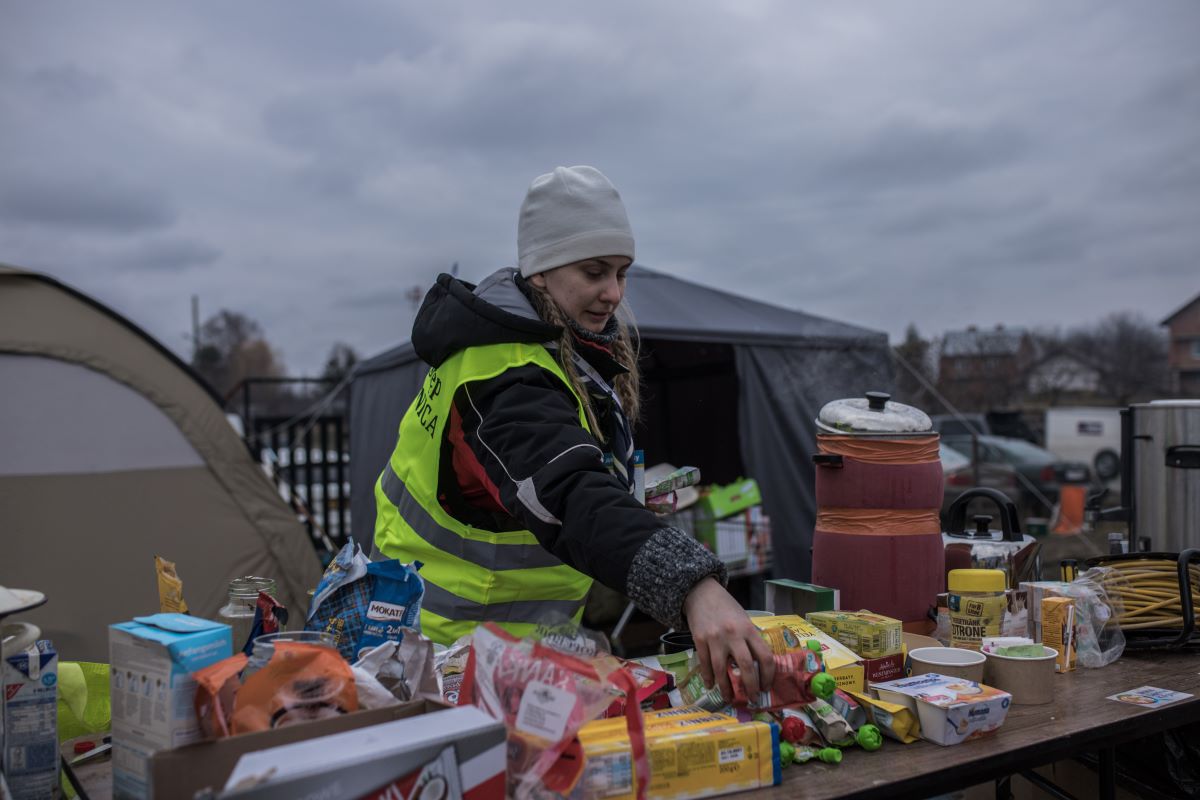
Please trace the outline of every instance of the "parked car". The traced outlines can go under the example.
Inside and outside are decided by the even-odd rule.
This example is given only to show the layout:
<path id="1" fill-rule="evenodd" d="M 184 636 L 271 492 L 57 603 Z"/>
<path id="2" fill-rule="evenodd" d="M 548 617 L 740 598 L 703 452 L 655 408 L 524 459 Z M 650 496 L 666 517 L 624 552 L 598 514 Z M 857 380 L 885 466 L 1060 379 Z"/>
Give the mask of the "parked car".
<path id="1" fill-rule="evenodd" d="M 1117 407 L 1060 407 L 1047 409 L 1045 413 L 1045 444 L 1047 449 L 1062 458 L 1090 463 L 1097 477 L 1111 489 L 1120 489 L 1121 449 L 1121 409 Z"/>
<path id="2" fill-rule="evenodd" d="M 979 413 L 969 413 L 965 414 L 941 414 L 930 416 L 934 431 L 944 437 L 982 435 L 988 435 L 992 434 L 986 415 Z"/>
<path id="3" fill-rule="evenodd" d="M 939 446 L 939 454 L 942 464 L 944 479 L 944 496 L 941 511 L 944 521 L 946 512 L 951 504 L 966 490 L 976 487 L 987 487 L 997 489 L 1014 500 L 1018 499 L 1019 482 L 1016 471 L 1010 464 L 981 461 L 977 471 L 969 457 L 941 442 Z M 981 509 L 984 504 L 981 500 L 980 513 L 996 514 L 993 508 Z M 975 512 L 974 503 L 969 511 Z M 969 523 L 971 515 L 966 516 Z"/>
<path id="4" fill-rule="evenodd" d="M 980 464 L 1006 464 L 1014 469 L 1020 486 L 1013 498 L 1023 512 L 1044 517 L 1058 499 L 1060 486 L 1065 483 L 1093 485 L 1091 468 L 1085 462 L 1061 460 L 1049 451 L 1021 439 L 984 435 L 976 437 Z M 945 436 L 942 441 L 947 446 L 970 459 L 975 449 L 971 436 Z"/>

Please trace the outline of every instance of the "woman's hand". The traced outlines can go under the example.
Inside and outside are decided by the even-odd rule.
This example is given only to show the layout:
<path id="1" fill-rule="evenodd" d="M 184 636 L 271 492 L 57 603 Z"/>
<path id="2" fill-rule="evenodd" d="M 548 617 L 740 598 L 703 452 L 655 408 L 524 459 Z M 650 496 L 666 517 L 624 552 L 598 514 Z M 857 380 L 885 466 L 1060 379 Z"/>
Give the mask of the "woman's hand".
<path id="1" fill-rule="evenodd" d="M 712 688 L 715 680 L 726 700 L 734 698 L 727 669 L 731 661 L 739 665 L 749 698 L 756 698 L 760 686 L 769 687 L 774 679 L 774 664 L 770 649 L 744 610 L 715 578 L 709 577 L 700 581 L 691 589 L 684 602 L 684 613 L 694 640 L 705 687 Z M 752 666 L 752 662 L 758 662 L 757 673 Z"/>

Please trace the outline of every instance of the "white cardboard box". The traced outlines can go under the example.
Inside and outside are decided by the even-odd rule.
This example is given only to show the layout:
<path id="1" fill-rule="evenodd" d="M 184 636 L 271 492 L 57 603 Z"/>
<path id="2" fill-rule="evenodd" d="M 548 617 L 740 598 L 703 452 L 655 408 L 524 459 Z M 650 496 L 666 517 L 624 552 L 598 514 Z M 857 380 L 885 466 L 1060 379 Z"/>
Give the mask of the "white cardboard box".
<path id="1" fill-rule="evenodd" d="M 153 793 L 149 776 L 149 761 L 154 752 L 179 746 L 202 738 L 194 708 L 195 683 L 190 673 L 230 656 L 232 651 L 232 632 L 228 625 L 181 614 L 157 614 L 110 626 L 110 692 L 112 712 L 113 794 L 115 798 L 151 798 Z"/>
<path id="2" fill-rule="evenodd" d="M 16 652 L 6 651 L 0 669 L 0 715 L 0 760 L 13 800 L 32 800 L 58 796 L 57 679 L 58 656 L 49 640 L 39 640 L 28 649 Z"/>
<path id="3" fill-rule="evenodd" d="M 504 725 L 474 706 L 462 706 L 244 754 L 233 770 L 220 797 L 241 800 L 280 800 L 303 797 L 360 798 L 438 757 L 446 745 L 454 745 L 463 800 L 503 800 L 505 794 L 506 736 Z M 255 786 L 241 789 L 233 788 L 256 777 L 261 779 Z"/>

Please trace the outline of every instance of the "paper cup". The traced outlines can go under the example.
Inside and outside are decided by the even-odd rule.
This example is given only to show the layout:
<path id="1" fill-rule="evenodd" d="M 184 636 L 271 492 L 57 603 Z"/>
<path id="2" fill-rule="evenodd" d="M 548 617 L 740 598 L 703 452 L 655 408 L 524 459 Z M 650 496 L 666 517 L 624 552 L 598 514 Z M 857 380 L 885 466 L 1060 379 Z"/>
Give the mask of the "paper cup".
<path id="1" fill-rule="evenodd" d="M 913 650 L 908 654 L 911 665 L 911 675 L 915 676 L 928 673 L 933 673 L 962 678 L 979 683 L 984 683 L 983 675 L 986 656 L 980 652 L 958 648 L 942 647 L 926 647 Z"/>
<path id="2" fill-rule="evenodd" d="M 1055 660 L 1058 653 L 1052 648 L 1044 646 L 1044 656 L 1033 658 L 1018 658 L 998 655 L 993 653 L 986 654 L 985 676 L 984 683 L 1010 693 L 1014 704 L 1033 705 L 1051 703 L 1054 698 Z"/>

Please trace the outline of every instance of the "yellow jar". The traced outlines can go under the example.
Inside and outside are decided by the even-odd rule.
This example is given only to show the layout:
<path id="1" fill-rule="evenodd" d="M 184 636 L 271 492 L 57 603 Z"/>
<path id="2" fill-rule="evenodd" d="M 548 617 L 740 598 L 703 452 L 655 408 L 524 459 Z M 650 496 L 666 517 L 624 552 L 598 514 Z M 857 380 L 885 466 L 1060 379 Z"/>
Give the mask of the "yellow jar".
<path id="1" fill-rule="evenodd" d="M 951 627 L 951 646 L 979 651 L 983 637 L 1001 635 L 1002 621 L 1007 605 L 1005 573 L 1001 570 L 983 569 L 957 569 L 949 571 L 947 581 L 949 610 Z"/>

